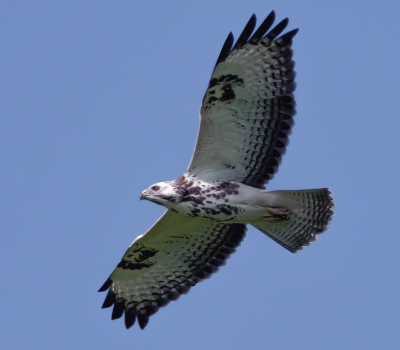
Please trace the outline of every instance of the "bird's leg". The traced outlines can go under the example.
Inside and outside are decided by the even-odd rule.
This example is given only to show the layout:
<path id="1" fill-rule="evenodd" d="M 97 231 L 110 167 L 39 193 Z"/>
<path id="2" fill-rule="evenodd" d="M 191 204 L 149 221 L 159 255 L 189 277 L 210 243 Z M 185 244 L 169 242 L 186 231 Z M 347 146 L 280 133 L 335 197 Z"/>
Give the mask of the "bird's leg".
<path id="1" fill-rule="evenodd" d="M 289 210 L 285 208 L 271 207 L 266 207 L 267 211 L 267 214 L 263 216 L 263 219 L 268 222 L 272 223 L 276 223 L 289 220 L 292 212 Z"/>

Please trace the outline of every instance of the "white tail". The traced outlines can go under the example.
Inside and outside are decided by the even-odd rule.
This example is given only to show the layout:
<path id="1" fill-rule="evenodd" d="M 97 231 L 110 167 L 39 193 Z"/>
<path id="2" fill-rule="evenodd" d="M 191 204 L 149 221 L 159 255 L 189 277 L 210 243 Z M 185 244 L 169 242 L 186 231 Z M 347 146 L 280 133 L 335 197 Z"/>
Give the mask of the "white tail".
<path id="1" fill-rule="evenodd" d="M 332 193 L 328 188 L 322 189 L 291 191 L 270 191 L 266 192 L 267 204 L 270 214 L 262 219 L 251 224 L 267 235 L 285 248 L 294 253 L 300 250 L 317 239 L 319 234 L 326 230 L 329 222 L 333 216 L 333 211 L 334 203 Z"/>

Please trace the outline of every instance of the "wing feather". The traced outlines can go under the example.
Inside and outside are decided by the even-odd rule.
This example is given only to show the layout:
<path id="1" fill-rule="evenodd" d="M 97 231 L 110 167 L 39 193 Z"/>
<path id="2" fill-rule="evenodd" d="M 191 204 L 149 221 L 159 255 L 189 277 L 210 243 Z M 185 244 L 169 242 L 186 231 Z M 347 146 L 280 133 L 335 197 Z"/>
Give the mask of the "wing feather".
<path id="1" fill-rule="evenodd" d="M 276 12 L 272 11 L 271 12 L 266 18 L 262 24 L 259 27 L 250 39 L 249 42 L 250 43 L 254 45 L 258 44 L 260 40 L 270 28 L 275 20 L 275 13 Z"/>
<path id="2" fill-rule="evenodd" d="M 202 280 L 208 278 L 221 267 L 240 244 L 245 235 L 246 226 L 242 224 L 222 224 L 215 221 L 199 218 L 190 218 L 168 210 L 153 226 L 147 233 L 137 238 L 128 249 L 115 269 L 99 291 L 109 290 L 102 308 L 114 306 L 111 319 L 121 318 L 125 311 L 125 324 L 127 328 L 132 327 L 137 317 L 139 325 L 142 329 L 147 325 L 149 317 L 171 301 L 188 292 L 190 288 Z"/>
<path id="3" fill-rule="evenodd" d="M 225 42 L 218 58 L 215 66 L 216 66 L 220 63 L 225 61 L 225 60 L 228 56 L 231 50 L 234 39 L 233 34 L 230 32 Z"/>
<path id="4" fill-rule="evenodd" d="M 256 16 L 257 15 L 253 14 L 248 22 L 245 27 L 238 39 L 232 50 L 240 49 L 242 48 L 244 44 L 246 44 L 248 39 L 254 30 L 256 23 Z"/>

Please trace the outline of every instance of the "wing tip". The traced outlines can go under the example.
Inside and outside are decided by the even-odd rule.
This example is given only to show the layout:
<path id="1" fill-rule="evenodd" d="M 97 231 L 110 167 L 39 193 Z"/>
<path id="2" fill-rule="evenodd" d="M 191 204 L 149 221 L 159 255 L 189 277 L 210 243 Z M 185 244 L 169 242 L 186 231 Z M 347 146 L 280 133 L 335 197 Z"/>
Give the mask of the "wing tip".
<path id="1" fill-rule="evenodd" d="M 271 42 L 277 38 L 286 27 L 287 26 L 289 22 L 289 18 L 287 17 L 286 17 L 273 28 L 272 29 L 265 37 L 265 38 Z"/>
<path id="2" fill-rule="evenodd" d="M 231 50 L 233 44 L 234 38 L 233 34 L 231 31 L 228 35 L 227 39 L 226 39 L 222 48 L 219 56 L 215 65 L 215 67 L 220 63 L 225 61 L 225 60 L 228 56 Z"/>
<path id="3" fill-rule="evenodd" d="M 111 307 L 114 304 L 115 300 L 115 294 L 113 293 L 108 293 L 101 308 L 103 309 Z"/>
<path id="4" fill-rule="evenodd" d="M 249 40 L 249 44 L 250 43 L 254 45 L 258 44 L 258 43 L 270 28 L 275 20 L 275 12 L 273 9 L 268 16 L 265 19 Z"/>
<path id="5" fill-rule="evenodd" d="M 107 291 L 108 288 L 110 287 L 112 282 L 110 278 L 109 277 L 103 285 L 102 285 L 98 291 L 98 292 L 102 292 Z"/>
<path id="6" fill-rule="evenodd" d="M 120 299 L 116 299 L 114 303 L 114 307 L 112 313 L 111 319 L 113 320 L 121 318 L 124 312 L 125 307 L 125 303 L 124 300 Z"/>
<path id="7" fill-rule="evenodd" d="M 135 308 L 131 308 L 129 309 L 125 309 L 125 325 L 126 329 L 130 329 L 135 323 L 136 319 L 136 315 Z"/>
<path id="8" fill-rule="evenodd" d="M 149 320 L 149 316 L 145 315 L 138 314 L 138 316 L 137 314 L 139 326 L 141 330 L 144 330 L 147 325 Z"/>
<path id="9" fill-rule="evenodd" d="M 236 43 L 232 49 L 231 51 L 236 50 L 241 48 L 246 44 L 256 25 L 256 15 L 253 13 L 239 37 Z"/>

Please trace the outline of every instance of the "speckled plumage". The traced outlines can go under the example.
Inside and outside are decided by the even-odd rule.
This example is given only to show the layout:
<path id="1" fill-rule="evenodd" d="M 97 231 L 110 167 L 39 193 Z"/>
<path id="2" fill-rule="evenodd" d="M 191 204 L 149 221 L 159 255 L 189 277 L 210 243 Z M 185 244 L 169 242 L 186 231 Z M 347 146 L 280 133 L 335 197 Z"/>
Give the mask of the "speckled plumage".
<path id="1" fill-rule="evenodd" d="M 141 193 L 141 197 L 168 208 L 166 213 L 144 234 L 137 237 L 128 249 L 115 269 L 99 291 L 109 290 L 102 308 L 114 306 L 111 319 L 120 318 L 125 313 L 125 327 L 130 328 L 137 320 L 141 329 L 147 325 L 149 317 L 171 301 L 188 292 L 190 288 L 203 279 L 208 278 L 222 266 L 244 238 L 247 224 L 251 224 L 291 252 L 297 252 L 318 238 L 318 234 L 326 230 L 333 215 L 333 198 L 330 189 L 291 191 L 266 191 L 264 187 L 277 171 L 286 148 L 296 112 L 293 92 L 295 88 L 295 76 L 291 45 L 296 29 L 277 38 L 289 22 L 285 19 L 268 32 L 275 18 L 273 10 L 251 37 L 255 27 L 256 17 L 252 16 L 233 48 L 233 35 L 230 33 L 220 53 L 201 106 L 200 115 L 200 127 L 194 153 L 187 171 L 177 179 L 154 184 Z"/>

